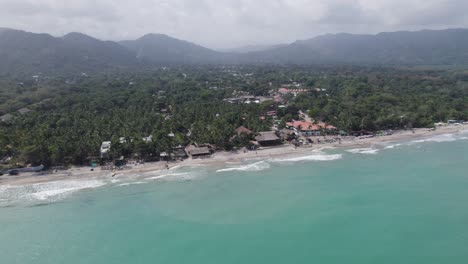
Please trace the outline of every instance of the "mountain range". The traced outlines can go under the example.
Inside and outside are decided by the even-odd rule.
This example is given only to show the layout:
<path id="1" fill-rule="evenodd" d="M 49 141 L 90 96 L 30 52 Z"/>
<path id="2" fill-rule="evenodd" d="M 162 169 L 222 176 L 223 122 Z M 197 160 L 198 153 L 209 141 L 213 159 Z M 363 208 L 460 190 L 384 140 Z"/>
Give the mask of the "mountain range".
<path id="1" fill-rule="evenodd" d="M 162 34 L 148 34 L 138 39 L 117 42 L 100 40 L 80 33 L 70 33 L 62 37 L 55 37 L 48 34 L 40 34 L 5 28 L 0 28 L 0 75 L 30 73 L 87 73 L 126 70 L 163 65 L 208 64 L 360 64 L 385 65 L 468 65 L 468 29 L 427 30 L 412 32 L 403 32 L 381 33 L 375 35 L 329 34 L 288 44 L 264 47 L 248 47 L 227 52 L 220 52 Z"/>

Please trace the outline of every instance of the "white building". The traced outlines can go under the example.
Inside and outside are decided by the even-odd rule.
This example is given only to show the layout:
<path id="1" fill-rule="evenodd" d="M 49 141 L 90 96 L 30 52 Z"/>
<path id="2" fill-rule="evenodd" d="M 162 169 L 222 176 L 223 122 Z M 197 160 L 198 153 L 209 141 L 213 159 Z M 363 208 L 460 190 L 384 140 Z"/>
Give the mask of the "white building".
<path id="1" fill-rule="evenodd" d="M 109 154 L 111 147 L 111 143 L 110 141 L 106 141 L 102 143 L 100 149 L 100 156 L 102 159 L 109 158 Z"/>

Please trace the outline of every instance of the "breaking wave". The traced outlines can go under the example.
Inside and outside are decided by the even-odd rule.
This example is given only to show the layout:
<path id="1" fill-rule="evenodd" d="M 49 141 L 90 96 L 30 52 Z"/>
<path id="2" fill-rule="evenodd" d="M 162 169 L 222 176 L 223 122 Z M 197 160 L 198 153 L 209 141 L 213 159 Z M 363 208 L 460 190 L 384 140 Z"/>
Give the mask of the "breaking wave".
<path id="1" fill-rule="evenodd" d="M 455 135 L 451 134 L 442 134 L 444 135 L 439 135 L 424 139 L 413 141 L 412 142 L 412 143 L 416 143 L 433 142 L 439 142 L 437 143 L 444 142 L 450 142 L 455 141 L 460 139 L 461 138 L 457 138 Z"/>
<path id="2" fill-rule="evenodd" d="M 351 149 L 346 151 L 353 154 L 376 154 L 380 151 L 378 149 L 368 148 L 358 148 L 356 149 Z"/>
<path id="3" fill-rule="evenodd" d="M 404 142 L 396 144 L 386 146 L 384 149 L 392 149 L 403 146 L 408 146 L 420 143 L 434 142 L 435 143 L 451 142 L 459 140 L 467 140 L 468 138 L 468 137 L 455 134 L 441 134 L 443 135 L 438 135 L 430 137 L 412 141 L 408 142 Z"/>
<path id="4" fill-rule="evenodd" d="M 250 164 L 237 167 L 234 167 L 217 170 L 217 172 L 222 172 L 239 171 L 252 172 L 265 170 L 270 168 L 270 164 L 268 162 L 264 161 L 259 161 L 261 162 L 258 162 Z"/>
<path id="5" fill-rule="evenodd" d="M 167 179 L 174 180 L 186 180 L 194 178 L 192 177 L 194 176 L 188 173 L 173 173 L 171 174 L 165 174 L 147 178 L 145 180 L 149 181 L 156 180 L 169 180 Z"/>
<path id="6" fill-rule="evenodd" d="M 344 156 L 341 154 L 314 154 L 312 155 L 295 157 L 291 158 L 277 159 L 273 159 L 270 161 L 279 163 L 288 162 L 294 162 L 313 161 L 329 161 L 338 160 L 342 158 Z"/>
<path id="7" fill-rule="evenodd" d="M 146 184 L 144 183 L 146 182 L 131 182 L 129 183 L 123 183 L 118 185 L 118 186 L 123 187 L 134 185 Z"/>
<path id="8" fill-rule="evenodd" d="M 41 204 L 59 201 L 80 190 L 97 188 L 106 185 L 105 181 L 95 180 L 75 180 L 71 181 L 62 181 L 16 186 L 7 185 L 0 188 L 0 207 L 10 206 L 14 204 L 32 205 Z"/>
<path id="9" fill-rule="evenodd" d="M 390 145 L 385 147 L 384 149 L 393 149 L 401 146 L 404 144 L 393 144 L 395 145 Z"/>

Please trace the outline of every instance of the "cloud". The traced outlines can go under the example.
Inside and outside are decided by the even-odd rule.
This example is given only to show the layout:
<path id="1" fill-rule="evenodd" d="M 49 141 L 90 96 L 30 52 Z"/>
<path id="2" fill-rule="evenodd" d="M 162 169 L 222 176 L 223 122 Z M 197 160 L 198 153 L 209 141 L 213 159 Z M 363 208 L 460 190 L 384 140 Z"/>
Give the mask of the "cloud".
<path id="1" fill-rule="evenodd" d="M 312 37 L 319 34 L 340 32 L 361 33 L 374 33 L 382 31 L 411 30 L 426 28 L 468 27 L 468 1 L 464 0 L 323 0 L 164 0 L 67 0 L 0 0 L 0 26 L 61 35 L 71 31 L 79 31 L 99 38 L 116 40 L 136 38 L 147 33 L 163 33 L 212 47 L 230 47 L 251 44 L 282 43 Z"/>

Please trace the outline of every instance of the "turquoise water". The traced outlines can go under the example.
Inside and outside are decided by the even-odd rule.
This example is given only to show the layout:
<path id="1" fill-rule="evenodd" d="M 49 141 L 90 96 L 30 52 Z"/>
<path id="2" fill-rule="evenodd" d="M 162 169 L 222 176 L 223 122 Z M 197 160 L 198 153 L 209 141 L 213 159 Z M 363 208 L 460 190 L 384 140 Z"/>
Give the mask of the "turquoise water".
<path id="1" fill-rule="evenodd" d="M 0 189 L 5 208 L 0 208 L 0 263 L 192 263 L 438 263 L 468 263 L 468 140 L 461 139 L 454 141 L 413 143 L 386 149 L 382 146 L 371 150 L 340 151 L 334 150 L 298 159 L 279 159 L 263 161 L 253 161 L 248 165 L 230 164 L 227 171 L 215 172 L 223 168 L 198 167 L 194 168 L 181 168 L 163 180 L 139 180 L 143 184 L 127 185 L 137 180 L 110 184 L 94 189 L 88 189 L 67 194 L 35 186 L 24 189 Z M 13 197 L 22 202 L 6 205 L 5 200 L 16 192 L 22 193 Z M 36 196 L 27 196 L 28 192 L 36 192 Z"/>

